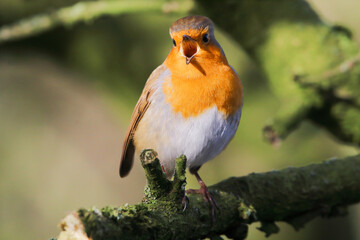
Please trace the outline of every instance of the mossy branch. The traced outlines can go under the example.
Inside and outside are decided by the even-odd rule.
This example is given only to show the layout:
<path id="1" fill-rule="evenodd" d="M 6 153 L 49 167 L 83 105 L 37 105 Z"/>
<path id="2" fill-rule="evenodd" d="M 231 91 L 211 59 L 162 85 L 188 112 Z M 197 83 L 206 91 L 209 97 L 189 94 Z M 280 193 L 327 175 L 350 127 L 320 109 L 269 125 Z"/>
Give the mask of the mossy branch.
<path id="1" fill-rule="evenodd" d="M 284 221 L 299 229 L 307 222 L 316 216 L 329 217 L 343 214 L 347 205 L 356 203 L 360 201 L 360 155 L 343 159 L 334 159 L 300 168 L 288 168 L 283 170 L 264 173 L 253 174 L 243 177 L 233 177 L 214 185 L 209 188 L 220 208 L 216 213 L 216 221 L 212 223 L 209 206 L 205 204 L 201 196 L 195 195 L 189 195 L 189 203 L 185 211 L 182 210 L 183 205 L 181 201 L 164 200 L 176 191 L 179 200 L 183 195 L 185 179 L 185 158 L 177 158 L 177 171 L 173 182 L 166 179 L 161 170 L 158 159 L 148 151 L 149 161 L 144 165 L 147 175 L 149 191 L 152 196 L 157 195 L 158 199 L 153 198 L 149 200 L 148 195 L 142 203 L 135 205 L 125 205 L 121 207 L 106 207 L 100 210 L 96 209 L 81 209 L 65 218 L 61 225 L 63 230 L 58 239 L 85 239 L 90 238 L 94 240 L 109 239 L 199 239 L 207 237 L 215 239 L 224 234 L 233 239 L 245 239 L 247 232 L 247 225 L 258 221 L 262 223 L 260 230 L 264 231 L 267 235 L 278 232 L 279 228 L 275 225 L 275 221 Z M 164 182 L 166 191 L 161 190 Z M 82 238 L 75 238 L 73 234 Z M 180 180 L 181 184 L 176 183 Z M 155 183 L 159 180 L 160 184 Z"/>
<path id="2" fill-rule="evenodd" d="M 186 176 L 185 178 L 186 166 L 186 157 L 183 155 L 179 157 L 175 160 L 176 164 L 175 172 L 173 181 L 167 179 L 164 173 L 161 168 L 160 162 L 155 151 L 150 149 L 146 149 L 141 153 L 140 158 L 143 168 L 144 168 L 147 181 L 147 185 L 145 189 L 145 201 L 163 201 L 168 203 L 166 204 L 172 203 L 174 207 L 180 207 L 182 201 L 185 194 Z"/>
<path id="3" fill-rule="evenodd" d="M 126 1 L 117 0 L 112 1 L 102 1 L 80 2 L 68 7 L 61 8 L 51 13 L 41 14 L 20 20 L 10 25 L 2 26 L 0 29 L 0 43 L 27 37 L 38 34 L 42 32 L 50 30 L 58 26 L 64 26 L 69 27 L 80 22 L 91 22 L 104 15 L 119 15 L 127 13 L 157 12 L 161 13 L 180 12 L 186 12 L 193 7 L 192 1 L 188 0 L 184 1 L 166 1 L 162 0 L 152 1 L 146 1 L 142 0 L 134 1 L 124 0 Z"/>

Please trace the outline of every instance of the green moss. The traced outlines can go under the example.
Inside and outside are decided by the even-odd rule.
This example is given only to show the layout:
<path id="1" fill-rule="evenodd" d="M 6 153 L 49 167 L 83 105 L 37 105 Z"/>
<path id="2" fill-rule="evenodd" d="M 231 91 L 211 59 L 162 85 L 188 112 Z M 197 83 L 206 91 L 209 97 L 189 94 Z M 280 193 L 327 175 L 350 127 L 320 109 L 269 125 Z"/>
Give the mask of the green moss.
<path id="1" fill-rule="evenodd" d="M 241 201 L 239 205 L 238 210 L 240 218 L 244 219 L 245 220 L 250 220 L 256 219 L 256 211 L 254 207 L 250 205 L 251 206 L 249 206 L 242 201 Z"/>
<path id="2" fill-rule="evenodd" d="M 350 104 L 342 103 L 338 103 L 340 104 L 335 105 L 333 109 L 333 113 L 334 117 L 336 117 L 340 123 L 340 126 L 342 130 L 346 135 L 350 137 L 352 142 L 360 145 L 360 108 L 352 105 Z"/>

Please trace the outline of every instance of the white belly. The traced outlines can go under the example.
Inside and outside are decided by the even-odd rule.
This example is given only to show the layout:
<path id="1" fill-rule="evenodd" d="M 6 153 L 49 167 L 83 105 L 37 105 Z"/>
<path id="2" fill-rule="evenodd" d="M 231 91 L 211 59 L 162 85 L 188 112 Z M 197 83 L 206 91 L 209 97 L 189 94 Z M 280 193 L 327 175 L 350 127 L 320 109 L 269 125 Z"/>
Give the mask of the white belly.
<path id="1" fill-rule="evenodd" d="M 151 103 L 136 129 L 134 137 L 137 157 L 143 149 L 154 149 L 158 154 L 159 159 L 166 172 L 167 177 L 173 176 L 175 165 L 175 159 L 182 154 L 185 154 L 187 158 L 187 166 L 190 168 L 198 167 L 215 157 L 225 148 L 236 132 L 241 116 L 241 109 L 231 116 L 226 118 L 224 114 L 218 111 L 216 105 L 206 110 L 202 113 L 195 117 L 184 118 L 180 113 L 173 113 L 170 105 L 166 102 L 160 86 L 151 98 Z"/>

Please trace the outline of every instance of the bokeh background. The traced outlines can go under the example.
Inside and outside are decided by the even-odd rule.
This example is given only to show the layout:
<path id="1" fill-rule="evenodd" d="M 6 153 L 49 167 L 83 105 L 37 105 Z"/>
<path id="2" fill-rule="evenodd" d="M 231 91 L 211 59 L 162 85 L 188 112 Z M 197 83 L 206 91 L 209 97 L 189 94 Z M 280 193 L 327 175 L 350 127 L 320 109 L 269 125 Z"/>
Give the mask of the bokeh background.
<path id="1" fill-rule="evenodd" d="M 79 23 L 70 28 L 60 27 L 40 35 L 0 45 L 0 239 L 46 239 L 57 236 L 60 230 L 57 225 L 65 215 L 81 207 L 116 205 L 139 202 L 142 198 L 145 179 L 140 163 L 136 163 L 130 175 L 124 179 L 119 178 L 118 171 L 122 142 L 133 108 L 148 76 L 166 57 L 172 43 L 168 34 L 168 26 L 182 15 L 143 13 L 110 17 L 104 17 L 89 23 Z M 302 124 L 300 128 L 281 144 L 281 148 L 274 148 L 262 139 L 261 129 L 275 113 L 280 101 L 271 93 L 265 78 L 236 42 L 219 29 L 216 29 L 216 37 L 223 47 L 229 61 L 238 72 L 245 87 L 245 104 L 239 130 L 229 147 L 217 158 L 203 166 L 200 172 L 206 182 L 210 185 L 231 176 L 237 176 L 293 166 L 301 166 L 324 160 L 336 156 L 341 157 L 359 153 L 359 149 L 336 142 L 328 133 L 308 123 Z M 281 231 L 269 239 L 305 239 L 309 240 L 328 239 L 360 239 L 360 206 L 351 206 L 347 216 L 333 219 L 316 219 L 297 232 L 288 225 L 280 223 Z M 345 25 L 353 31 L 356 39 L 360 44 L 360 2 L 356 0 L 310 0 L 314 7 L 329 22 Z M 39 0 L 0 0 L 0 25 L 11 23 L 17 19 L 38 13 L 49 11 L 78 2 L 73 0 L 52 0 L 46 2 Z M 265 239 L 264 234 L 255 229 L 260 224 L 251 224 L 248 240 Z M 189 187 L 198 187 L 194 178 L 188 175 Z"/>

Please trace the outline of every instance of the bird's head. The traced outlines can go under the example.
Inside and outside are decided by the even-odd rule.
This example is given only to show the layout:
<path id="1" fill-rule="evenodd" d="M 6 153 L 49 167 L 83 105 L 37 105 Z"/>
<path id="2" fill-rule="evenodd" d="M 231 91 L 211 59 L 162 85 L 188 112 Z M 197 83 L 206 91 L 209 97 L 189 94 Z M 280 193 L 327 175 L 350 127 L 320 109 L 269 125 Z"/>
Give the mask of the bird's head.
<path id="1" fill-rule="evenodd" d="M 216 40 L 214 34 L 214 25 L 212 21 L 208 18 L 203 16 L 188 16 L 178 20 L 171 25 L 170 30 L 170 35 L 172 39 L 173 43 L 173 47 L 170 53 L 170 55 L 178 61 L 182 61 L 187 65 L 194 62 L 200 63 L 209 59 L 215 60 L 226 61 L 225 56 L 219 44 Z"/>

